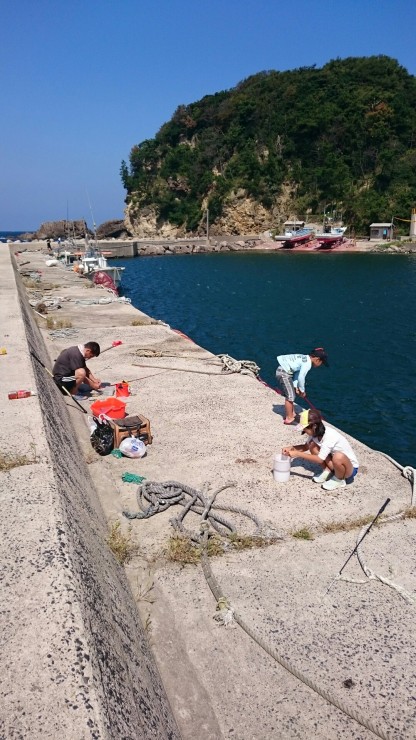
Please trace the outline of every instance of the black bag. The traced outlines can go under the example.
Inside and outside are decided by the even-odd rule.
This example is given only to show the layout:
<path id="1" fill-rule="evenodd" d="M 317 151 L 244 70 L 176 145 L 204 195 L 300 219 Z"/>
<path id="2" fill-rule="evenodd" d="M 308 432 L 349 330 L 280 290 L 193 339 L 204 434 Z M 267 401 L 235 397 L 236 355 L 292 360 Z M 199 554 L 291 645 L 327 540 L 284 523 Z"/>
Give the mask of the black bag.
<path id="1" fill-rule="evenodd" d="M 105 420 L 101 422 L 95 417 L 93 417 L 96 424 L 96 429 L 91 434 L 90 439 L 92 446 L 97 453 L 102 456 L 110 454 L 114 447 L 114 432 L 112 426 L 107 422 Z"/>

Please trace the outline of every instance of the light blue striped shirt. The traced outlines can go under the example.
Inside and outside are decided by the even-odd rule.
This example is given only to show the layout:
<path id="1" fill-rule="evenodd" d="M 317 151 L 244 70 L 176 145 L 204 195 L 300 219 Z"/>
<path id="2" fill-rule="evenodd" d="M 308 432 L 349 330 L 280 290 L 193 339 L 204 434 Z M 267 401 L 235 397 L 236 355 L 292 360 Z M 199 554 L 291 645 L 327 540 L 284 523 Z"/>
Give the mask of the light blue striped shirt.
<path id="1" fill-rule="evenodd" d="M 277 361 L 280 367 L 287 373 L 292 376 L 294 387 L 299 389 L 301 392 L 305 392 L 305 379 L 308 372 L 311 368 L 312 364 L 310 356 L 306 354 L 291 354 L 285 355 L 277 356 Z"/>

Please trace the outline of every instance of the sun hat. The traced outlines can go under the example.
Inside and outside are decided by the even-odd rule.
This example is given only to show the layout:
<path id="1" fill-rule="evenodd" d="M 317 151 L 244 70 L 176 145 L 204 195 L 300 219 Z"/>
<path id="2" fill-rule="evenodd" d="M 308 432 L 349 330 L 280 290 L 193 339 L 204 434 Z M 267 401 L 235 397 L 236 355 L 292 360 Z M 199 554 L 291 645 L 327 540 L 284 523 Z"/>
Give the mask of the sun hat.
<path id="1" fill-rule="evenodd" d="M 303 411 L 300 415 L 299 421 L 299 425 L 302 429 L 302 430 L 308 427 L 310 423 L 309 420 L 309 409 Z"/>
<path id="2" fill-rule="evenodd" d="M 323 420 L 318 410 L 311 409 L 307 409 L 302 411 L 300 415 L 299 422 L 299 429 L 303 431 L 308 427 L 314 424 L 317 424 Z"/>
<path id="3" fill-rule="evenodd" d="M 311 357 L 315 357 L 320 358 L 325 366 L 329 367 L 328 358 L 326 351 L 321 347 L 319 347 L 314 349 L 309 353 Z"/>

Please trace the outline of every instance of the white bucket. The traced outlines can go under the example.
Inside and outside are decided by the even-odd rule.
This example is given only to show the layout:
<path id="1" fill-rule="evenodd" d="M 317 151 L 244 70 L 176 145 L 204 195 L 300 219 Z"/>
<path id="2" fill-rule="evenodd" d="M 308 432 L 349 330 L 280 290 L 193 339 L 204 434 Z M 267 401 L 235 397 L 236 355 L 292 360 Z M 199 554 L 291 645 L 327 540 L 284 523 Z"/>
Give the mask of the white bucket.
<path id="1" fill-rule="evenodd" d="M 273 469 L 273 475 L 274 479 L 278 482 L 287 482 L 290 477 L 291 458 L 287 456 L 280 453 L 275 455 Z"/>

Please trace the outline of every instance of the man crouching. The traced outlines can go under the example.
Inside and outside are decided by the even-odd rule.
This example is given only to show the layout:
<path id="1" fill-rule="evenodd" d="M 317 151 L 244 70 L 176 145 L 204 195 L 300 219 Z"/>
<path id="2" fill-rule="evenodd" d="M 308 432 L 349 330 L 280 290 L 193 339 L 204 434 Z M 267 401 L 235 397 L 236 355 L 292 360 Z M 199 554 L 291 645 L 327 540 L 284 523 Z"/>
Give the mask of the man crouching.
<path id="1" fill-rule="evenodd" d="M 69 347 L 61 352 L 55 362 L 53 369 L 53 376 L 56 383 L 60 388 L 65 387 L 72 395 L 76 395 L 82 383 L 86 383 L 93 390 L 98 390 L 101 384 L 101 380 L 93 375 L 86 364 L 86 360 L 100 356 L 100 347 L 98 343 L 92 341 L 84 344 Z"/>

